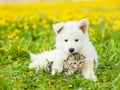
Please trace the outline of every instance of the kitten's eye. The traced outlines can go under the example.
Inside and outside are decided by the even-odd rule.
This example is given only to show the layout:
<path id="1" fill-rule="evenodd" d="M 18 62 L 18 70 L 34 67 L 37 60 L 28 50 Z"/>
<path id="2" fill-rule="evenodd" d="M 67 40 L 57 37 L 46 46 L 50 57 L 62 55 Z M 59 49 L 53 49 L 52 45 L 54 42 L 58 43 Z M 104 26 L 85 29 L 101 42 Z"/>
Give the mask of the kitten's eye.
<path id="1" fill-rule="evenodd" d="M 78 42 L 79 40 L 80 39 L 75 39 L 75 42 Z"/>
<path id="2" fill-rule="evenodd" d="M 68 39 L 63 40 L 66 42 L 68 42 Z"/>
<path id="3" fill-rule="evenodd" d="M 73 63 L 76 64 L 76 62 Z"/>
<path id="4" fill-rule="evenodd" d="M 82 62 L 79 62 L 80 65 Z"/>

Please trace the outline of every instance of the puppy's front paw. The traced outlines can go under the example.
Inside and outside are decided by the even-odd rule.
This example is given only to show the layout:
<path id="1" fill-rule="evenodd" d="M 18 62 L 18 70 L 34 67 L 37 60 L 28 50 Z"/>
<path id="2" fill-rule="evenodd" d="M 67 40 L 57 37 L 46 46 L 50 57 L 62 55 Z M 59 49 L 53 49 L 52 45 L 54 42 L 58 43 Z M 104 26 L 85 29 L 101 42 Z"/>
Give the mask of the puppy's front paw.
<path id="1" fill-rule="evenodd" d="M 96 75 L 92 75 L 91 79 L 95 82 L 97 81 L 97 76 Z"/>
<path id="2" fill-rule="evenodd" d="M 82 73 L 83 77 L 87 79 L 91 78 L 90 77 L 90 73 Z"/>
<path id="3" fill-rule="evenodd" d="M 84 77 L 84 78 L 93 80 L 95 83 L 97 80 L 97 76 L 93 74 L 94 75 L 90 75 L 89 73 L 87 73 L 83 75 Z"/>
<path id="4" fill-rule="evenodd" d="M 29 63 L 29 69 L 31 69 L 35 67 L 34 64 L 35 63 L 31 63 L 30 65 Z"/>
<path id="5" fill-rule="evenodd" d="M 58 71 L 58 69 L 54 69 L 56 70 L 52 70 L 51 75 L 60 75 L 60 73 L 62 72 Z"/>
<path id="6" fill-rule="evenodd" d="M 51 75 L 55 75 L 57 73 L 53 70 L 52 69 Z"/>

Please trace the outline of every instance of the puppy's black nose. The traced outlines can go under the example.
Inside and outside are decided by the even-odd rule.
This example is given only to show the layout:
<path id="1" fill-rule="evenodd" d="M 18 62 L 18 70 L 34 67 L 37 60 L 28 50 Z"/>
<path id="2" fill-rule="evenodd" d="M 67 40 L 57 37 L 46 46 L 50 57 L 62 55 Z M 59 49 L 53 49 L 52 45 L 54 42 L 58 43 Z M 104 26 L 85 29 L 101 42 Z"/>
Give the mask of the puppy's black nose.
<path id="1" fill-rule="evenodd" d="M 69 48 L 69 52 L 72 52 L 70 53 L 74 52 L 74 48 Z"/>

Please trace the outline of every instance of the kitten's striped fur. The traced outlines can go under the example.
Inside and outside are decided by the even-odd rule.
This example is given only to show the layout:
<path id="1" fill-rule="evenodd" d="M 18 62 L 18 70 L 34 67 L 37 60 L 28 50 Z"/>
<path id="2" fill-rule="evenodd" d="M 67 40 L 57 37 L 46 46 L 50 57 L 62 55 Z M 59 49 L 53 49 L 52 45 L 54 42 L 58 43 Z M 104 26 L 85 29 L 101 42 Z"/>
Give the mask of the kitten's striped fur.
<path id="1" fill-rule="evenodd" d="M 85 56 L 82 55 L 77 53 L 75 53 L 71 55 L 67 58 L 68 59 L 64 61 L 63 69 L 64 67 L 63 72 L 64 73 L 68 75 L 72 74 L 73 73 L 81 74 L 82 68 L 83 62 L 84 64 Z"/>
<path id="2" fill-rule="evenodd" d="M 65 61 L 64 59 L 63 69 L 63 73 L 67 75 L 69 75 L 73 73 L 81 74 L 82 65 L 84 62 L 85 58 L 86 57 L 82 55 L 77 53 L 73 53 L 75 54 L 71 54 Z M 50 73 L 51 73 L 51 67 L 53 63 L 53 62 L 49 63 L 48 63 L 45 69 L 45 72 Z"/>

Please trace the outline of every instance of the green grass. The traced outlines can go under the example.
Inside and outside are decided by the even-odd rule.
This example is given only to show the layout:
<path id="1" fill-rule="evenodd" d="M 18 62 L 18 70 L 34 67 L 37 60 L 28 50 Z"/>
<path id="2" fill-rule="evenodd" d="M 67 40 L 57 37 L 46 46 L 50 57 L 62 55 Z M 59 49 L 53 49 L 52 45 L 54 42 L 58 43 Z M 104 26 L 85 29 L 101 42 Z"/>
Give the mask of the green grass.
<path id="1" fill-rule="evenodd" d="M 34 69 L 32 70 L 31 71 L 28 67 L 30 60 L 28 50 L 35 53 L 39 53 L 41 48 L 41 50 L 51 50 L 55 48 L 55 35 L 51 27 L 47 30 L 41 26 L 37 27 L 36 31 L 31 29 L 29 30 L 20 29 L 21 31 L 20 35 L 19 33 L 20 40 L 12 39 L 12 44 L 7 38 L 7 34 L 8 36 L 10 31 L 6 30 L 3 35 L 5 35 L 5 37 L 0 36 L 1 37 L 0 42 L 0 90 L 79 90 L 120 90 L 120 42 L 120 30 L 116 31 L 109 30 L 105 29 L 104 24 L 99 24 L 101 25 L 95 26 L 90 25 L 90 27 L 93 27 L 95 31 L 95 34 L 90 33 L 90 39 L 95 38 L 97 42 L 93 42 L 98 52 L 99 56 L 99 65 L 98 69 L 95 69 L 95 72 L 98 78 L 98 82 L 92 82 L 94 81 L 84 79 L 82 76 L 74 75 L 70 76 L 58 75 L 53 76 L 42 71 L 36 73 Z M 1 28 L 7 28 L 2 26 L 1 26 Z M 13 32 L 12 28 L 11 30 L 11 34 Z M 104 34 L 104 38 L 103 35 L 103 33 Z M 104 29 L 104 33 L 103 32 Z"/>

